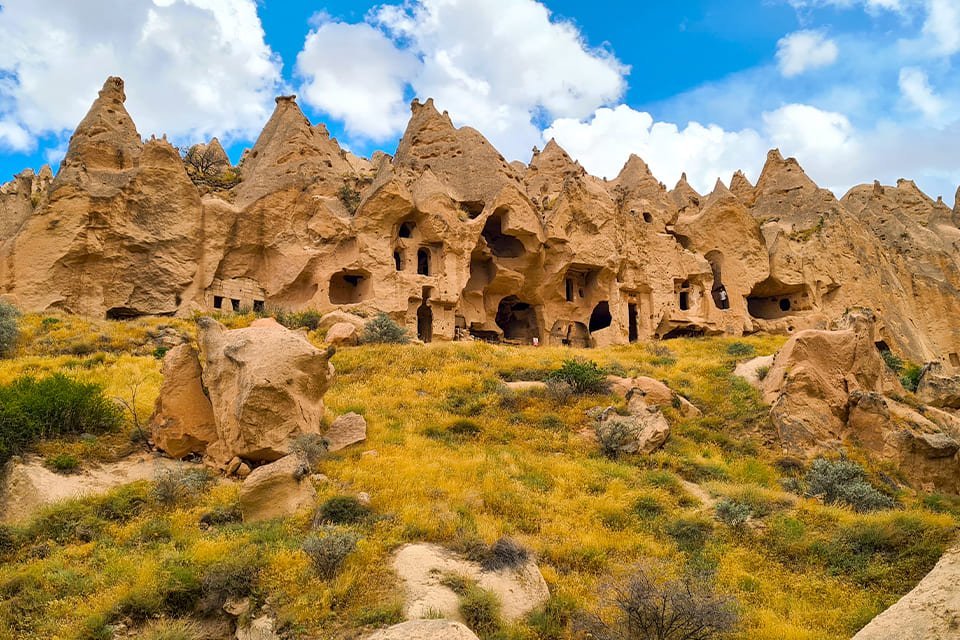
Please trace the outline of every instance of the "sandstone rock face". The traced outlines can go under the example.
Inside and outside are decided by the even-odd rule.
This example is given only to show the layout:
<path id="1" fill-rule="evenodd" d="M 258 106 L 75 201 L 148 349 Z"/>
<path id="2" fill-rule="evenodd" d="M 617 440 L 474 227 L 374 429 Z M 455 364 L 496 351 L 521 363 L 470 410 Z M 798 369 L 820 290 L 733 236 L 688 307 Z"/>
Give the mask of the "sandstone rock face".
<path id="1" fill-rule="evenodd" d="M 951 409 L 955 410 L 960 409 L 960 374 L 951 375 L 946 373 L 942 365 L 938 363 L 933 363 L 926 368 L 920 380 L 916 395 L 924 402 L 935 407 Z"/>
<path id="2" fill-rule="evenodd" d="M 850 444 L 860 447 L 876 457 L 891 462 L 917 487 L 931 485 L 937 489 L 955 493 L 960 491 L 960 430 L 954 417 L 946 412 L 922 414 L 894 398 L 900 398 L 906 393 L 886 366 L 878 351 L 873 314 L 861 312 L 849 315 L 846 328 L 834 331 L 808 330 L 799 333 L 789 340 L 777 355 L 763 385 L 764 399 L 771 404 L 770 414 L 785 449 L 795 455 L 814 455 Z"/>
<path id="3" fill-rule="evenodd" d="M 299 435 L 320 434 L 324 412 L 323 397 L 334 375 L 329 353 L 322 352 L 309 343 L 303 334 L 288 330 L 271 319 L 257 320 L 249 328 L 230 331 L 209 318 L 200 318 L 199 325 L 200 354 L 186 344 L 168 352 L 164 365 L 165 378 L 151 423 L 154 443 L 172 456 L 180 457 L 189 453 L 204 454 L 223 469 L 240 470 L 245 461 L 251 463 L 274 461 L 290 453 L 292 443 Z"/>
<path id="4" fill-rule="evenodd" d="M 496 594 L 502 605 L 502 616 L 508 621 L 513 621 L 530 612 L 549 598 L 549 590 L 543 577 L 534 561 L 530 560 L 518 569 L 504 569 L 497 571 L 484 570 L 480 565 L 463 559 L 447 550 L 432 544 L 409 544 L 400 548 L 394 556 L 392 565 L 403 583 L 406 596 L 404 611 L 405 617 L 413 619 L 433 617 L 438 613 L 449 620 L 463 622 L 459 609 L 459 598 L 450 588 L 442 584 L 444 574 L 453 574 L 475 581 L 478 587 Z"/>
<path id="5" fill-rule="evenodd" d="M 366 440 L 367 424 L 363 416 L 356 413 L 351 412 L 338 417 L 323 436 L 328 443 L 328 451 L 335 452 L 362 441 Z"/>
<path id="6" fill-rule="evenodd" d="M 292 440 L 301 434 L 319 434 L 324 411 L 323 397 L 334 374 L 328 356 L 309 343 L 303 335 L 286 329 L 271 319 L 256 320 L 249 328 L 229 331 L 213 320 L 201 318 L 199 341 L 204 362 L 203 381 L 209 395 L 217 425 L 218 439 L 208 447 L 208 453 L 214 460 L 227 461 L 235 456 L 252 461 L 271 461 L 289 453 Z"/>
<path id="7" fill-rule="evenodd" d="M 294 453 L 274 462 L 254 469 L 241 485 L 239 500 L 244 522 L 254 522 L 292 515 L 300 510 L 314 506 L 316 501 L 316 492 L 310 481 L 310 466 L 304 457 Z"/>
<path id="8" fill-rule="evenodd" d="M 359 336 L 359 330 L 355 325 L 347 322 L 342 322 L 332 325 L 325 336 L 325 342 L 333 346 L 354 346 L 358 344 Z"/>
<path id="9" fill-rule="evenodd" d="M 960 582 L 960 548 L 955 548 L 945 554 L 931 572 L 909 593 L 888 609 L 878 616 L 855 635 L 853 640 L 886 640 L 894 638 L 901 640 L 946 640 L 956 638 L 960 632 L 960 591 L 957 587 Z"/>
<path id="10" fill-rule="evenodd" d="M 56 309 L 109 317 L 251 308 L 309 309 L 355 317 L 385 311 L 423 341 L 465 338 L 577 346 L 623 344 L 653 337 L 826 329 L 849 308 L 868 307 L 878 313 L 880 339 L 901 355 L 919 363 L 940 362 L 950 373 L 960 370 L 960 326 L 951 320 L 960 313 L 960 214 L 927 197 L 910 182 L 856 187 L 840 200 L 811 181 L 797 161 L 772 150 L 755 186 L 741 173 L 702 197 L 683 178 L 671 192 L 633 155 L 613 181 L 592 177 L 552 140 L 526 164 L 508 163 L 478 131 L 458 127 L 430 101 L 413 103 L 410 122 L 393 158 L 382 153 L 367 161 L 342 150 L 323 125 L 311 125 L 292 96 L 278 97 L 276 110 L 242 164 L 242 182 L 210 195 L 193 183 L 175 149 L 162 140 L 142 141 L 124 105 L 123 82 L 111 77 L 76 132 L 56 180 L 23 175 L 0 191 L 0 290 L 27 311 Z M 213 140 L 202 147 L 220 155 Z"/>
<path id="11" fill-rule="evenodd" d="M 444 620 L 414 620 L 399 624 L 377 632 L 367 638 L 369 640 L 478 640 L 477 636 L 461 623 Z"/>
<path id="12" fill-rule="evenodd" d="M 218 439 L 217 427 L 210 401 L 205 393 L 201 378 L 202 372 L 197 352 L 192 345 L 181 345 L 172 349 L 166 354 L 163 364 L 163 382 L 150 425 L 153 443 L 173 458 L 180 458 L 192 453 L 205 453 L 207 445 Z"/>
<path id="13" fill-rule="evenodd" d="M 625 416 L 619 415 L 612 406 L 603 410 L 597 418 L 596 434 L 603 440 L 616 446 L 619 453 L 649 455 L 664 445 L 670 434 L 670 426 L 658 407 L 646 405 L 642 394 L 633 390 L 628 396 L 629 415 Z"/>

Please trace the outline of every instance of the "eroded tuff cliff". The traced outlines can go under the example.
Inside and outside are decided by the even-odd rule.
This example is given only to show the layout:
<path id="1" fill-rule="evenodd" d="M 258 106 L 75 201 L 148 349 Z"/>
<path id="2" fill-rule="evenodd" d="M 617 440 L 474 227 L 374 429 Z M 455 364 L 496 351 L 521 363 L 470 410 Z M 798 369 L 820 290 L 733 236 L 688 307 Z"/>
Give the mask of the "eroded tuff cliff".
<path id="1" fill-rule="evenodd" d="M 238 170 L 242 180 L 229 189 L 198 191 L 174 148 L 162 139 L 143 142 L 124 106 L 123 82 L 111 77 L 77 130 L 56 178 L 26 173 L 0 189 L 0 291 L 27 311 L 54 309 L 111 317 L 253 307 L 388 312 L 427 341 L 465 337 L 592 346 L 690 334 L 821 329 L 852 307 L 869 307 L 881 321 L 876 339 L 914 360 L 960 367 L 960 281 L 960 212 L 922 194 L 912 182 L 856 187 L 841 200 L 817 186 L 795 160 L 771 151 L 755 187 L 741 172 L 704 197 L 682 179 L 671 192 L 633 155 L 614 181 L 592 177 L 553 140 L 527 164 L 507 162 L 477 130 L 457 127 L 430 102 L 414 102 L 410 122 L 394 157 L 378 154 L 369 161 L 345 152 L 322 125 L 311 125 L 291 96 L 278 98 L 276 110 Z"/>

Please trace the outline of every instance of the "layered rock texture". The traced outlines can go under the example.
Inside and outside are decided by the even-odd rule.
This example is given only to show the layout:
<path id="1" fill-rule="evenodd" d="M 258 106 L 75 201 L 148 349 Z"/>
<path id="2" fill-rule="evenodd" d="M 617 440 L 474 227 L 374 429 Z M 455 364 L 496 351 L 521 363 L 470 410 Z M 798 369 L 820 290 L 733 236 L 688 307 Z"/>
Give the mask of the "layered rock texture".
<path id="1" fill-rule="evenodd" d="M 322 125 L 312 126 L 291 96 L 278 98 L 276 111 L 238 169 L 223 172 L 240 178 L 212 189 L 165 140 L 142 141 L 125 107 L 123 82 L 111 77 L 77 130 L 56 178 L 23 174 L 0 191 L 0 291 L 27 311 L 55 309 L 110 318 L 250 308 L 389 313 L 425 341 L 470 337 L 511 342 L 592 346 L 685 335 L 824 329 L 848 308 L 866 307 L 878 315 L 877 339 L 911 360 L 960 369 L 960 265 L 960 212 L 922 194 L 912 182 L 856 187 L 840 200 L 808 178 L 798 163 L 772 150 L 755 187 L 740 173 L 704 197 L 683 180 L 670 192 L 635 155 L 613 181 L 592 177 L 553 141 L 527 163 L 508 163 L 475 129 L 459 128 L 430 101 L 413 103 L 411 120 L 393 158 L 382 153 L 367 161 L 345 152 Z M 219 167 L 223 160 L 219 143 L 213 140 L 194 149 Z"/>

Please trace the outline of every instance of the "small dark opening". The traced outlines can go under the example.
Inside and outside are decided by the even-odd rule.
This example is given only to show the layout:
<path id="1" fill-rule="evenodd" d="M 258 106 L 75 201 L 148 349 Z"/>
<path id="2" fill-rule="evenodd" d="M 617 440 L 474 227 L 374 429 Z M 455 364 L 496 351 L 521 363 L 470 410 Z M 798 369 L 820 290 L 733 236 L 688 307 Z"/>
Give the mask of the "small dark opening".
<path id="1" fill-rule="evenodd" d="M 261 300 L 253 300 L 253 311 L 256 313 L 262 313 L 265 308 L 265 302 Z"/>
<path id="2" fill-rule="evenodd" d="M 408 221 L 401 224 L 398 231 L 398 237 L 403 238 L 411 238 L 414 230 L 416 226 L 415 222 Z"/>
<path id="3" fill-rule="evenodd" d="M 602 301 L 596 305 L 591 315 L 589 323 L 589 332 L 595 332 L 610 327 L 612 323 L 612 317 L 610 311 L 608 301 Z"/>
<path id="4" fill-rule="evenodd" d="M 367 297 L 370 287 L 369 274 L 361 272 L 338 272 L 332 276 L 330 283 L 329 296 L 331 304 L 354 304 L 363 301 Z"/>
<path id="5" fill-rule="evenodd" d="M 705 335 L 705 331 L 701 328 L 688 326 L 689 327 L 679 327 L 672 330 L 660 338 L 663 340 L 667 340 L 679 338 L 697 337 L 701 337 Z"/>
<path id="6" fill-rule="evenodd" d="M 424 248 L 420 248 L 417 253 L 417 273 L 421 275 L 430 276 L 430 254 L 428 249 Z"/>
<path id="7" fill-rule="evenodd" d="M 679 306 L 680 310 L 684 311 L 688 311 L 690 307 L 689 298 L 689 293 L 685 291 L 681 291 L 679 294 Z"/>
<path id="8" fill-rule="evenodd" d="M 395 266 L 396 271 L 403 271 L 403 257 L 401 251 L 394 251 L 393 255 Z"/>
<path id="9" fill-rule="evenodd" d="M 628 303 L 628 330 L 629 342 L 633 343 L 637 341 L 639 336 L 638 315 L 637 305 L 634 303 Z"/>
<path id="10" fill-rule="evenodd" d="M 565 292 L 566 300 L 572 302 L 574 299 L 574 285 L 573 280 L 568 278 L 565 282 Z"/>
<path id="11" fill-rule="evenodd" d="M 425 299 L 417 311 L 418 334 L 418 338 L 425 343 L 431 342 L 433 333 L 433 312 Z"/>
<path id="12" fill-rule="evenodd" d="M 505 258 L 514 258 L 521 257 L 525 251 L 523 243 L 515 237 L 503 233 L 502 228 L 502 217 L 495 215 L 487 219 L 483 230 L 482 235 L 494 256 Z"/>
<path id="13" fill-rule="evenodd" d="M 125 307 L 117 307 L 109 309 L 106 313 L 106 320 L 124 320 L 138 318 L 145 314 L 143 314 L 137 310 Z"/>
<path id="14" fill-rule="evenodd" d="M 643 214 L 643 218 L 646 223 L 652 223 L 653 219 L 652 215 L 648 212 L 644 212 Z"/>
<path id="15" fill-rule="evenodd" d="M 790 311 L 791 307 L 791 302 L 789 298 L 784 298 L 779 301 L 779 306 L 780 310 L 786 312 Z"/>
<path id="16" fill-rule="evenodd" d="M 240 300 L 238 299 L 231 299 L 231 303 L 232 309 L 233 311 L 238 312 L 240 311 Z"/>
<path id="17" fill-rule="evenodd" d="M 960 368 L 960 356 L 956 353 L 949 354 L 949 359 L 952 366 L 956 368 Z"/>
<path id="18" fill-rule="evenodd" d="M 470 219 L 475 219 L 483 213 L 486 204 L 482 201 L 466 201 L 460 203 L 461 210 L 465 212 Z"/>
<path id="19" fill-rule="evenodd" d="M 217 309 L 222 309 L 224 298 L 221 296 L 214 296 L 214 308 Z"/>

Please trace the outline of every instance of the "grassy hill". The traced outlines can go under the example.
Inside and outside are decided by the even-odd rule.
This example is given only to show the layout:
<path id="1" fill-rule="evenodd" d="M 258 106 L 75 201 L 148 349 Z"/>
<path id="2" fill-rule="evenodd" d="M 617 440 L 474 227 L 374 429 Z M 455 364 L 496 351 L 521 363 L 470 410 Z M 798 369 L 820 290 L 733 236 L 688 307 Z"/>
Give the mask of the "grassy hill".
<path id="1" fill-rule="evenodd" d="M 566 622 L 584 612 L 605 612 L 607 587 L 641 563 L 663 577 L 697 574 L 736 600 L 740 619 L 735 639 L 845 639 L 916 584 L 951 543 L 960 520 L 958 504 L 942 496 L 919 497 L 888 483 L 889 469 L 870 469 L 872 482 L 898 500 L 898 508 L 863 514 L 794 493 L 806 470 L 805 464 L 780 454 L 758 393 L 732 373 L 736 360 L 776 352 L 782 337 L 684 339 L 588 351 L 494 346 L 480 343 L 358 347 L 339 351 L 333 361 L 339 374 L 326 399 L 331 416 L 355 410 L 369 422 L 367 442 L 321 460 L 317 485 L 321 500 L 369 492 L 372 513 L 357 523 L 340 525 L 360 538 L 335 577 L 322 580 L 302 546 L 313 533 L 312 514 L 247 526 L 236 518 L 238 484 L 198 480 L 195 473 L 127 486 L 105 496 L 54 506 L 27 523 L 0 528 L 0 638 L 110 639 L 117 622 L 134 629 L 147 625 L 146 638 L 199 638 L 201 630 L 173 622 L 175 618 L 201 619 L 231 597 L 251 596 L 257 606 L 265 604 L 292 638 L 354 638 L 359 630 L 399 621 L 403 595 L 389 567 L 390 552 L 405 542 L 430 541 L 464 552 L 509 535 L 535 554 L 553 595 L 546 607 L 523 621 L 486 634 L 488 638 L 545 640 L 571 637 Z M 191 321 L 156 319 L 117 323 L 37 315 L 21 318 L 22 339 L 15 358 L 0 361 L 0 386 L 24 376 L 42 377 L 56 373 L 102 386 L 106 396 L 127 398 L 143 421 L 149 416 L 161 379 L 162 336 L 170 331 L 193 335 Z M 607 395 L 560 397 L 541 392 L 511 392 L 502 381 L 541 379 L 573 356 L 588 358 L 615 375 L 646 375 L 663 381 L 702 410 L 701 417 L 685 418 L 672 408 L 664 409 L 673 429 L 665 448 L 650 456 L 607 459 L 590 436 L 589 408 L 624 404 Z M 41 441 L 33 449 L 48 458 L 66 453 L 89 465 L 142 449 L 129 412 L 121 432 Z M 717 503 L 736 506 L 749 520 L 718 516 Z M 223 318 L 234 327 L 250 322 L 250 316 Z M 185 493 L 170 489 L 188 481 L 200 489 Z"/>

